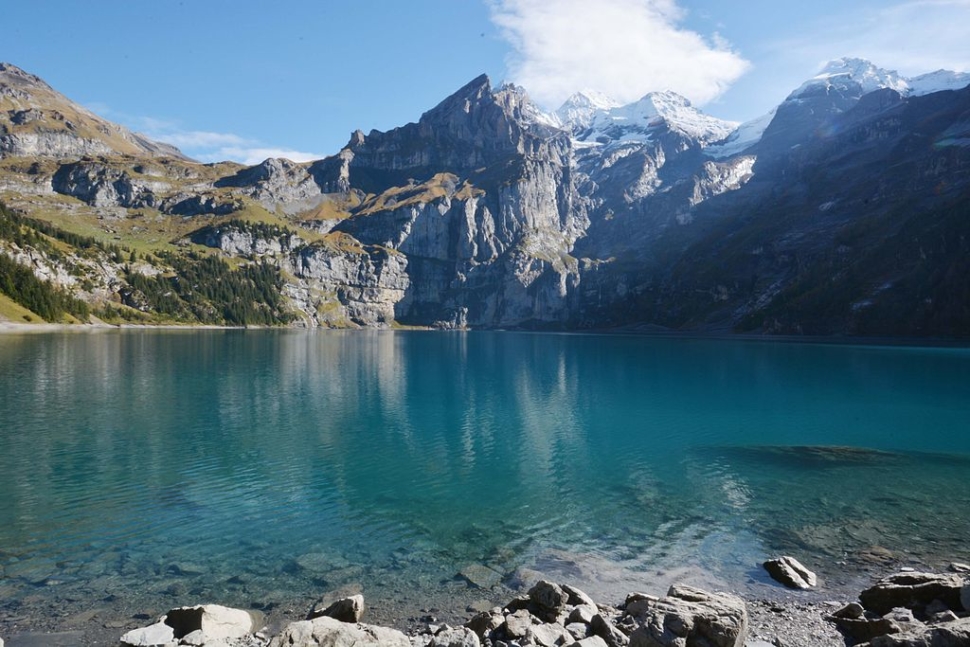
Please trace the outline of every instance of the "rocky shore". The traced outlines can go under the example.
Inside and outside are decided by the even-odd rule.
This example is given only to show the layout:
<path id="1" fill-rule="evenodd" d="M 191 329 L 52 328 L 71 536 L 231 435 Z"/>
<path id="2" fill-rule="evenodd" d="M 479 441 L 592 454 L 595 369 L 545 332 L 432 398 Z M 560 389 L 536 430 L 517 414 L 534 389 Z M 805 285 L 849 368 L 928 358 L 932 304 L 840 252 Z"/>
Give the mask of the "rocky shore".
<path id="1" fill-rule="evenodd" d="M 367 607 L 363 595 L 327 594 L 311 605 L 304 621 L 272 622 L 259 612 L 209 604 L 173 609 L 151 622 L 122 634 L 117 643 L 107 640 L 89 644 L 119 644 L 124 647 L 360 647 L 383 645 L 394 647 L 824 647 L 845 645 L 863 647 L 953 647 L 970 645 L 970 566 L 953 562 L 946 573 L 928 573 L 906 570 L 883 577 L 861 592 L 856 600 L 809 601 L 796 592 L 784 600 L 745 600 L 736 594 L 707 591 L 683 584 L 673 584 L 663 597 L 631 592 L 618 605 L 602 604 L 572 585 L 542 580 L 506 603 L 472 613 L 463 624 L 444 624 L 428 608 L 407 627 L 393 628 L 365 623 Z M 787 556 L 764 564 L 772 577 L 793 590 L 813 587 L 814 574 Z M 36 635 L 10 639 L 8 645 L 68 645 L 51 635 L 48 642 Z"/>

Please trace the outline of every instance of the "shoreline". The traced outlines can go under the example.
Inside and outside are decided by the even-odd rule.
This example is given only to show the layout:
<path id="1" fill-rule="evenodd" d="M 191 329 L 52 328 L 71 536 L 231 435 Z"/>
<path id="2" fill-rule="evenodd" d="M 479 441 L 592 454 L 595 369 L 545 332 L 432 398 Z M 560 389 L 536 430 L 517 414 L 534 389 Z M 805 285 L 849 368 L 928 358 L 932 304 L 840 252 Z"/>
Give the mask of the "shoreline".
<path id="1" fill-rule="evenodd" d="M 546 330 L 503 328 L 457 329 L 437 329 L 428 327 L 378 328 L 333 328 L 290 326 L 241 326 L 206 324 L 150 324 L 130 323 L 112 324 L 103 322 L 87 323 L 24 323 L 0 319 L 0 334 L 15 333 L 87 332 L 121 330 L 177 330 L 184 331 L 207 330 L 251 330 L 268 331 L 390 333 L 405 332 L 479 333 L 486 332 L 499 333 L 636 337 L 658 339 L 729 341 L 742 341 L 758 343 L 787 343 L 800 344 L 905 348 L 937 348 L 970 349 L 970 340 L 941 338 L 822 336 L 762 335 L 747 333 L 733 333 L 722 331 L 682 331 L 628 328 L 630 327 L 574 330 Z"/>
<path id="2" fill-rule="evenodd" d="M 610 600 L 592 597 L 566 582 L 554 582 L 541 578 L 515 590 L 505 588 L 482 591 L 482 599 L 459 610 L 440 609 L 429 605 L 411 609 L 408 618 L 390 622 L 381 616 L 382 603 L 352 590 L 321 591 L 321 597 L 281 610 L 221 606 L 223 602 L 210 600 L 170 606 L 172 610 L 209 607 L 251 617 L 250 629 L 223 642 L 184 642 L 180 644 L 258 647 L 283 644 L 309 647 L 317 642 L 287 642 L 281 637 L 298 634 L 293 627 L 322 616 L 341 621 L 339 631 L 363 630 L 373 636 L 372 628 L 403 636 L 414 647 L 436 647 L 435 634 L 452 631 L 477 633 L 481 643 L 468 636 L 461 646 L 500 645 L 498 637 L 508 640 L 502 621 L 514 616 L 530 617 L 535 634 L 523 634 L 517 644 L 541 647 L 566 646 L 597 635 L 605 642 L 578 642 L 584 647 L 620 647 L 634 644 L 630 633 L 647 624 L 650 610 L 689 618 L 690 614 L 714 619 L 715 632 L 735 632 L 739 642 L 724 642 L 739 647 L 841 647 L 862 641 L 849 639 L 854 626 L 835 621 L 869 592 L 896 576 L 961 579 L 965 588 L 970 587 L 969 567 L 951 562 L 948 573 L 919 572 L 912 568 L 886 568 L 850 593 L 838 595 L 821 584 L 818 589 L 799 590 L 776 583 L 762 595 L 673 583 L 666 592 L 654 595 L 640 591 L 617 591 Z M 4 647 L 56 647 L 96 645 L 177 645 L 180 642 L 128 642 L 121 639 L 158 626 L 173 611 L 130 608 L 128 618 L 108 617 L 95 607 L 79 611 L 59 607 L 56 612 L 74 611 L 55 626 L 36 623 L 21 624 L 2 617 L 0 638 Z M 923 622 L 915 622 L 911 611 L 901 628 L 914 631 L 959 617 L 970 622 L 970 609 L 953 608 L 949 618 L 927 619 L 927 599 L 912 608 Z M 547 608 L 543 591 L 552 587 L 562 596 L 554 609 Z M 546 643 L 540 629 L 560 632 L 565 638 Z M 865 618 L 875 627 L 887 626 L 878 615 L 867 610 Z M 589 619 L 597 613 L 605 619 L 605 625 Z M 739 613 L 744 617 L 740 629 L 735 616 Z M 579 606 L 592 607 L 589 611 L 577 612 Z M 403 646 L 403 642 L 381 642 Z"/>

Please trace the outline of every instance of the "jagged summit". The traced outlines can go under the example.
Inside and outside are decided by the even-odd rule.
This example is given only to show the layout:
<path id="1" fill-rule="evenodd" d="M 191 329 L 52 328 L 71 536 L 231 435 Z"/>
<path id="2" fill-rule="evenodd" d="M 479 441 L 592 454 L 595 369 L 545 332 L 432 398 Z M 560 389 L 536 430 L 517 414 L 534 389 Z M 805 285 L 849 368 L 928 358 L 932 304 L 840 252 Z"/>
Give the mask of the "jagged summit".
<path id="1" fill-rule="evenodd" d="M 47 157 L 60 159 L 80 157 L 86 155 L 110 155 L 117 154 L 147 157 L 167 156 L 188 159 L 175 147 L 155 141 L 101 118 L 58 92 L 37 76 L 9 63 L 0 63 L 0 157 L 13 156 Z"/>
<path id="2" fill-rule="evenodd" d="M 604 94 L 594 90 L 587 89 L 574 94 L 565 101 L 560 108 L 553 113 L 560 127 L 587 128 L 596 114 L 620 107 L 621 103 Z"/>
<path id="3" fill-rule="evenodd" d="M 664 128 L 681 133 L 703 145 L 725 139 L 739 124 L 712 117 L 693 107 L 688 99 L 671 91 L 650 92 L 637 102 L 604 110 L 598 110 L 593 113 L 586 131 L 579 134 L 579 139 L 587 142 L 596 141 L 601 143 L 616 142 L 646 141 L 657 128 Z"/>

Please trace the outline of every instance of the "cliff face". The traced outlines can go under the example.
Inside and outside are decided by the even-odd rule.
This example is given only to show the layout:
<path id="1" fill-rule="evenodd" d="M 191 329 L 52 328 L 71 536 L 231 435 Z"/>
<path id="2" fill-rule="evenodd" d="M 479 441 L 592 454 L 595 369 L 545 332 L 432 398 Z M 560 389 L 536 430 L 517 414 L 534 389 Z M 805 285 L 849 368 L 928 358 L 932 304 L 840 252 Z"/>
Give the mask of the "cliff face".
<path id="1" fill-rule="evenodd" d="M 555 115 L 543 115 L 519 87 L 494 88 L 480 76 L 410 124 L 385 132 L 356 133 L 338 154 L 309 164 L 271 158 L 256 166 L 193 164 L 106 126 L 87 138 L 80 111 L 60 129 L 48 125 L 52 90 L 35 77 L 5 65 L 0 76 L 0 98 L 7 102 L 0 187 L 29 205 L 96 214 L 106 233 L 159 231 L 157 246 L 203 245 L 244 262 L 270 262 L 288 277 L 284 293 L 304 325 L 571 328 L 627 326 L 796 333 L 950 335 L 970 334 L 970 294 L 966 291 L 968 227 L 964 207 L 970 199 L 970 89 L 916 92 L 898 78 L 865 71 L 863 84 L 839 66 L 801 87 L 767 117 L 742 126 L 708 117 L 673 93 L 654 93 L 626 107 L 595 97 L 577 96 Z M 25 134 L 42 131 L 50 142 L 67 137 L 71 145 L 29 148 Z M 37 97 L 48 97 L 48 107 L 31 108 Z"/>

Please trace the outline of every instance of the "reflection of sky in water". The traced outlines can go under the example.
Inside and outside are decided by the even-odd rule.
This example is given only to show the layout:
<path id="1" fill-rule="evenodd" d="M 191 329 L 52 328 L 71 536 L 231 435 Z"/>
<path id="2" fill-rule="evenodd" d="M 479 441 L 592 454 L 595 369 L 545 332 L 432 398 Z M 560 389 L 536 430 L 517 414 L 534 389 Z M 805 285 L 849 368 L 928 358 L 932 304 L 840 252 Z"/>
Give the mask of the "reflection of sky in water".
<path id="1" fill-rule="evenodd" d="M 54 573 L 80 581 L 127 567 L 147 578 L 168 576 L 163 565 L 188 551 L 220 572 L 305 580 L 317 587 L 350 578 L 385 583 L 391 576 L 432 586 L 469 562 L 486 563 L 503 572 L 540 565 L 617 586 L 698 565 L 731 577 L 780 548 L 831 559 L 877 543 L 896 551 L 921 541 L 920 556 L 965 549 L 956 539 L 970 534 L 970 485 L 964 459 L 933 456 L 805 456 L 776 446 L 827 445 L 970 455 L 965 423 L 970 412 L 970 354 L 966 350 L 857 347 L 628 337 L 497 333 L 208 331 L 3 336 L 0 352 L 0 558 L 18 583 Z M 330 576 L 307 576 L 305 554 L 324 554 Z M 932 546 L 919 535 L 931 522 L 944 535 Z"/>

